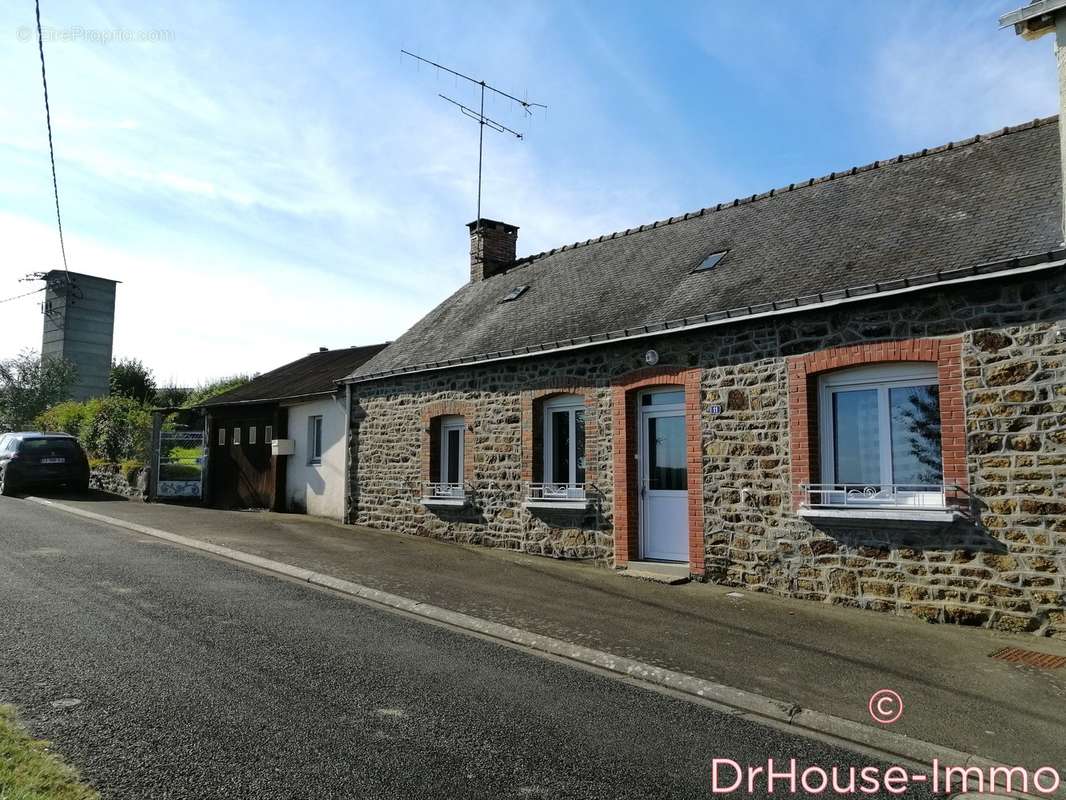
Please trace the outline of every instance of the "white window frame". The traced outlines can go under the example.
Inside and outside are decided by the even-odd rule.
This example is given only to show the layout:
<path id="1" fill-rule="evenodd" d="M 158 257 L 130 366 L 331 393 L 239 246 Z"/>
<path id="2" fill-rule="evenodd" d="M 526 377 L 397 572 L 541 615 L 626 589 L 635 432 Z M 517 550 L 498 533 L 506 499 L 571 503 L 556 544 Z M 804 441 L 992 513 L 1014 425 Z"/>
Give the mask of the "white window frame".
<path id="1" fill-rule="evenodd" d="M 241 444 L 241 428 L 238 424 L 237 426 L 233 427 L 232 442 L 233 445 L 238 446 Z"/>
<path id="2" fill-rule="evenodd" d="M 226 426 L 219 426 L 218 431 L 218 435 L 217 442 L 218 446 L 226 446 Z"/>
<path id="3" fill-rule="evenodd" d="M 465 418 L 461 416 L 445 416 L 440 419 L 439 466 L 440 484 L 456 484 L 461 487 L 464 485 L 465 445 L 465 435 L 466 427 Z M 458 444 L 458 470 L 457 481 L 447 481 L 449 454 L 449 432 L 459 430 Z"/>
<path id="4" fill-rule="evenodd" d="M 324 430 L 324 419 L 323 415 L 312 415 L 308 417 L 308 440 L 307 444 L 308 456 L 307 463 L 309 466 L 320 465 L 322 462 L 323 438 Z"/>
<path id="5" fill-rule="evenodd" d="M 248 445 L 257 445 L 257 425 L 250 425 L 248 432 Z"/>
<path id="6" fill-rule="evenodd" d="M 542 476 L 545 487 L 556 484 L 552 479 L 551 469 L 554 458 L 553 428 L 551 424 L 553 413 L 567 412 L 569 421 L 570 462 L 570 473 L 565 482 L 567 496 L 577 499 L 584 497 L 585 491 L 584 484 L 577 481 L 577 468 L 576 412 L 581 411 L 585 412 L 587 427 L 588 413 L 584 398 L 578 395 L 559 395 L 544 401 L 542 405 L 542 432 L 543 436 L 542 459 Z M 587 474 L 587 449 L 586 451 L 586 476 Z"/>
<path id="7" fill-rule="evenodd" d="M 836 483 L 834 449 L 835 434 L 833 422 L 833 396 L 834 392 L 873 389 L 878 390 L 879 473 L 881 486 L 892 486 L 891 422 L 888 389 L 922 385 L 939 384 L 938 368 L 934 362 L 903 362 L 864 366 L 827 373 L 819 378 L 818 394 L 821 470 L 823 483 L 831 486 Z M 941 506 L 944 502 L 944 492 L 940 490 L 891 492 L 889 504 L 900 505 Z M 848 505 L 886 505 L 886 498 L 873 496 L 868 500 L 848 498 Z M 832 504 L 844 503 L 845 492 L 823 493 L 821 500 Z"/>
<path id="8" fill-rule="evenodd" d="M 272 445 L 273 439 L 273 432 L 272 425 L 266 425 L 264 428 L 264 443 L 268 445 Z"/>

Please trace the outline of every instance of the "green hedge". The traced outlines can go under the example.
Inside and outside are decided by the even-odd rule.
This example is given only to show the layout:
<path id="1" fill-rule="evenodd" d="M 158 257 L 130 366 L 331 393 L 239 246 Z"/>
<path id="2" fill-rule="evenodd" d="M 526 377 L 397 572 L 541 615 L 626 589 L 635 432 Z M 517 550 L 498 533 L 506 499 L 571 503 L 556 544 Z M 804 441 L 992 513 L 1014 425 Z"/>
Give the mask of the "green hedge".
<path id="1" fill-rule="evenodd" d="M 90 457 L 112 463 L 134 461 L 147 462 L 151 435 L 151 412 L 148 406 L 130 398 L 113 396 L 78 402 L 66 402 L 55 405 L 36 418 L 35 425 L 43 430 L 68 432 L 79 439 Z"/>

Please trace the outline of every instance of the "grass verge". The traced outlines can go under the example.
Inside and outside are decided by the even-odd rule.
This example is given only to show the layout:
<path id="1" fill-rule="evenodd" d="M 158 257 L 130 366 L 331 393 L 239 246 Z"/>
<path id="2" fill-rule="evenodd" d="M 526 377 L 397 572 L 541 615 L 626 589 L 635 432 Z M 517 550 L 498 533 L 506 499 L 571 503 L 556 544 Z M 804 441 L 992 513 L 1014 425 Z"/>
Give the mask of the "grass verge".
<path id="1" fill-rule="evenodd" d="M 97 793 L 79 781 L 76 771 L 63 763 L 48 748 L 48 742 L 33 739 L 17 721 L 13 707 L 0 705 L 0 800 L 100 800 Z"/>

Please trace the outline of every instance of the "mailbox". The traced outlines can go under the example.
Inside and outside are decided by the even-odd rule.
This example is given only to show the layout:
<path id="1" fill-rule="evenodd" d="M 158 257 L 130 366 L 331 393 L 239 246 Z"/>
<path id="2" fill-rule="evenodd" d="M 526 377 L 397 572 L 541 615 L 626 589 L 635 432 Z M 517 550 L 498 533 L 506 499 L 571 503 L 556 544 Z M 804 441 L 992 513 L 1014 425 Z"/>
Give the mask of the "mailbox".
<path id="1" fill-rule="evenodd" d="M 273 439 L 271 442 L 271 453 L 275 456 L 292 456 L 295 452 L 295 440 L 291 439 Z"/>

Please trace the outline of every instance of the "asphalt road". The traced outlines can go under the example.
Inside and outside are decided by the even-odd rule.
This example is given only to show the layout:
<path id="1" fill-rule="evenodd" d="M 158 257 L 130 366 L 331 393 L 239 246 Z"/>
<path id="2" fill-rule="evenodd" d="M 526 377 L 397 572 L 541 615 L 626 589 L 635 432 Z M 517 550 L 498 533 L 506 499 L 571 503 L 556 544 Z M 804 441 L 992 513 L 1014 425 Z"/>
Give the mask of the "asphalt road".
<path id="1" fill-rule="evenodd" d="M 48 739 L 107 798 L 538 798 L 711 797 L 711 758 L 758 764 L 795 758 L 800 765 L 862 767 L 872 763 L 859 756 L 676 699 L 374 608 L 17 499 L 0 498 L 0 701 L 16 704 L 35 735 Z M 82 701 L 69 709 L 52 706 L 64 698 Z M 930 796 L 920 785 L 906 797 Z"/>

